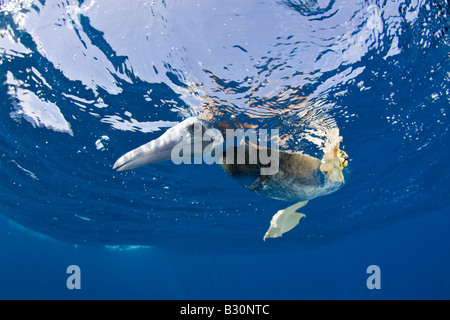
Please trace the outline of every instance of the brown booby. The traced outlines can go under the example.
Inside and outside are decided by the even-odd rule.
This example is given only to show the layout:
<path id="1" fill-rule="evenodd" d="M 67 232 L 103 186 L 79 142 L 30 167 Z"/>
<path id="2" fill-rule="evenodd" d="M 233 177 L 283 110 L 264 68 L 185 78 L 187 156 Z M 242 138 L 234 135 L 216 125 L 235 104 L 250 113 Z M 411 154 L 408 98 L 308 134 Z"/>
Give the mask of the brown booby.
<path id="1" fill-rule="evenodd" d="M 240 179 L 246 188 L 257 193 L 271 198 L 296 202 L 296 204 L 277 212 L 273 217 L 264 239 L 279 237 L 296 226 L 304 215 L 295 211 L 307 204 L 309 200 L 338 190 L 344 184 L 344 177 L 342 171 L 348 164 L 349 159 L 346 153 L 338 148 L 342 138 L 335 131 L 322 159 L 317 158 L 297 152 L 284 151 L 273 147 L 259 146 L 257 141 L 248 141 L 242 140 L 235 145 L 225 143 L 224 135 L 229 141 L 230 133 L 236 135 L 236 131 L 231 131 L 228 126 L 218 125 L 218 128 L 212 128 L 209 122 L 197 117 L 190 117 L 169 129 L 161 136 L 127 153 L 118 159 L 113 167 L 119 171 L 133 169 L 150 164 L 171 159 L 176 162 L 204 156 L 206 152 L 232 176 Z M 268 168 L 274 163 L 262 162 L 263 155 L 276 162 L 276 170 L 268 174 L 262 174 L 264 168 Z M 256 156 L 250 162 L 252 154 Z M 244 156 L 238 159 L 238 155 Z"/>

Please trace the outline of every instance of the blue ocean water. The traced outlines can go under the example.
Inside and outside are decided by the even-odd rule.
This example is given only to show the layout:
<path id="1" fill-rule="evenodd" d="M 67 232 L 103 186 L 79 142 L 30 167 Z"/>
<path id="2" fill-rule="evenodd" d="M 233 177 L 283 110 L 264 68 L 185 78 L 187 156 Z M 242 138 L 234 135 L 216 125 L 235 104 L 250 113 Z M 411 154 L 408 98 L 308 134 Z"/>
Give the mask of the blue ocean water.
<path id="1" fill-rule="evenodd" d="M 386 299 L 450 299 L 449 172 L 448 105 L 450 101 L 450 4 L 446 1 L 352 1 L 336 0 L 154 1 L 82 0 L 76 1 L 0 0 L 0 155 L 0 213 L 0 298 L 5 299 Z M 233 117 L 294 136 L 286 148 L 319 157 L 323 129 L 338 128 L 351 161 L 345 173 L 346 185 L 336 192 L 313 200 L 301 211 L 307 215 L 296 228 L 280 238 L 261 241 L 273 215 L 291 203 L 263 197 L 244 188 L 217 165 L 176 165 L 164 162 L 126 172 L 116 172 L 111 167 L 122 154 L 160 136 L 167 129 L 206 106 L 213 106 L 217 120 Z M 69 265 L 79 265 L 81 272 L 81 290 L 69 290 L 66 285 Z M 374 264 L 381 268 L 381 289 L 369 290 L 367 268 Z"/>

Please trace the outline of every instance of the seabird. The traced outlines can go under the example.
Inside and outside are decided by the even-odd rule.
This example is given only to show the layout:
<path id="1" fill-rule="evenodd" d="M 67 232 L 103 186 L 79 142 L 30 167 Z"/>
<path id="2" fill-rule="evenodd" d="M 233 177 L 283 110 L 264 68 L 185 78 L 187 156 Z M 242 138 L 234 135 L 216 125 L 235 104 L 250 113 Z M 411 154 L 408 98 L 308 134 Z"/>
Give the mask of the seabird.
<path id="1" fill-rule="evenodd" d="M 176 158 L 177 161 L 200 157 L 207 151 L 221 164 L 227 173 L 236 178 L 248 189 L 257 193 L 271 198 L 295 202 L 297 203 L 283 210 L 278 211 L 273 217 L 264 238 L 276 238 L 295 227 L 304 215 L 296 212 L 310 200 L 337 190 L 344 184 L 344 177 L 342 171 L 348 165 L 349 159 L 346 153 L 338 148 L 342 138 L 335 132 L 333 144 L 328 147 L 322 159 L 303 154 L 280 150 L 272 147 L 261 147 L 249 141 L 241 141 L 239 145 L 226 146 L 224 136 L 228 139 L 231 126 L 226 122 L 220 123 L 213 129 L 208 118 L 202 120 L 201 116 L 188 118 L 169 129 L 161 136 L 127 153 L 118 159 L 112 168 L 120 171 L 134 169 L 146 165 Z M 277 170 L 271 174 L 261 175 L 262 170 L 270 165 L 261 161 L 263 153 L 277 160 Z M 249 155 L 253 152 L 257 155 L 256 162 L 250 162 Z M 244 161 L 236 158 L 240 154 L 244 154 Z"/>

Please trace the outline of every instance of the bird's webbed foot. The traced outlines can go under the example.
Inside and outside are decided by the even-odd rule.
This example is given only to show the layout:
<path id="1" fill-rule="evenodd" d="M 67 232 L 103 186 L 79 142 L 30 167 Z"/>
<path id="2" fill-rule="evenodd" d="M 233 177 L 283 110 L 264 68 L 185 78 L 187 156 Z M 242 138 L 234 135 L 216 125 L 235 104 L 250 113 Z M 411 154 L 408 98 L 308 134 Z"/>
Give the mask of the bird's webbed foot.
<path id="1" fill-rule="evenodd" d="M 339 144 L 338 142 L 330 152 L 326 153 L 321 161 L 320 170 L 329 180 L 339 182 L 344 182 L 344 177 L 342 171 L 348 164 L 349 158 L 345 151 L 339 149 Z"/>
<path id="2" fill-rule="evenodd" d="M 270 221 L 270 226 L 263 239 L 265 241 L 266 238 L 274 238 L 281 237 L 285 233 L 289 231 L 298 225 L 300 219 L 306 216 L 301 213 L 295 211 L 299 209 L 306 205 L 309 201 L 303 201 L 289 207 L 283 210 L 279 210 L 272 218 L 271 223 Z"/>

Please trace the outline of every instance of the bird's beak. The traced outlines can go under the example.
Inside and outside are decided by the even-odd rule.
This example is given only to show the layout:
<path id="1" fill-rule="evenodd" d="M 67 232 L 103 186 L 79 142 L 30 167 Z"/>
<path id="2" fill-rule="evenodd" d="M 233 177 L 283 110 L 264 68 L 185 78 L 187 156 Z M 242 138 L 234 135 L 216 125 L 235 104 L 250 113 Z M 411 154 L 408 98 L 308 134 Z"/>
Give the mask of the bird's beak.
<path id="1" fill-rule="evenodd" d="M 200 149 L 190 147 L 196 143 L 202 143 L 203 137 L 201 133 L 204 125 L 199 119 L 191 117 L 187 119 L 171 128 L 166 131 L 162 136 L 143 145 L 127 153 L 118 159 L 112 168 L 120 171 L 132 169 L 154 163 L 172 159 L 173 152 L 176 146 L 178 151 L 184 147 L 182 146 L 189 146 L 188 150 L 192 152 L 180 156 L 179 152 L 176 156 L 180 158 L 195 156 L 195 152 Z"/>

